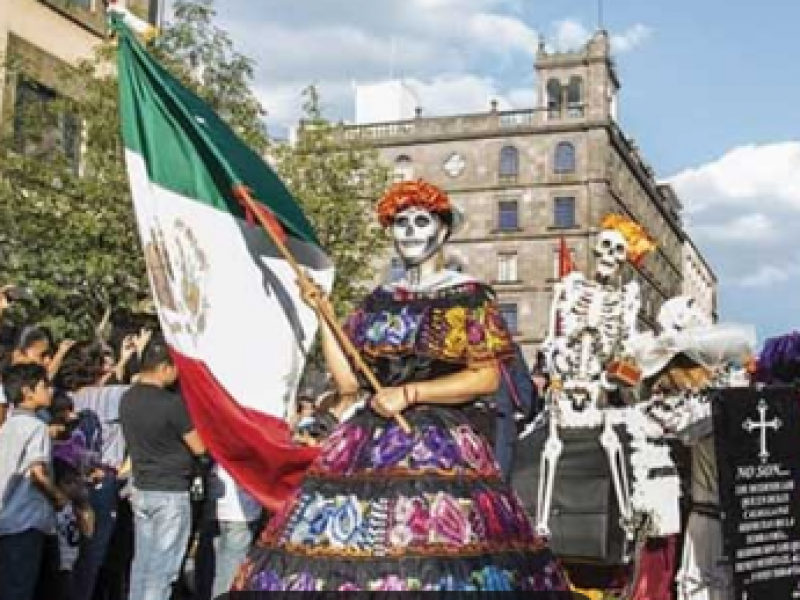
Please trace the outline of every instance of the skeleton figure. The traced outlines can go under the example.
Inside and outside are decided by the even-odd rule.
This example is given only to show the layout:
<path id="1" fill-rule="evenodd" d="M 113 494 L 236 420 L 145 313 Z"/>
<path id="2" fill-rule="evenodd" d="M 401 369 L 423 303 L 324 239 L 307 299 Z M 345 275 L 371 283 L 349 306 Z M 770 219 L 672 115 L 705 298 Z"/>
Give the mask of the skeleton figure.
<path id="1" fill-rule="evenodd" d="M 621 270 L 627 260 L 628 245 L 624 237 L 616 231 L 606 230 L 600 233 L 594 251 L 597 262 L 594 280 L 588 280 L 579 272 L 571 273 L 555 286 L 554 299 L 551 309 L 549 331 L 544 347 L 552 373 L 560 379 L 570 396 L 575 411 L 590 410 L 597 407 L 602 391 L 614 389 L 603 373 L 609 362 L 624 351 L 627 340 L 635 334 L 636 320 L 640 304 L 638 283 L 630 282 L 623 286 L 618 285 Z M 574 423 L 563 423 L 568 426 Z"/>
<path id="2" fill-rule="evenodd" d="M 606 376 L 606 369 L 613 360 L 626 352 L 627 343 L 636 333 L 636 320 L 640 305 L 638 284 L 634 282 L 620 285 L 621 271 L 628 257 L 628 241 L 617 230 L 602 230 L 594 249 L 597 267 L 592 281 L 577 271 L 569 274 L 555 287 L 548 334 L 543 346 L 553 378 L 559 382 L 550 396 L 548 411 L 549 433 L 541 458 L 537 510 L 537 530 L 542 535 L 550 535 L 548 523 L 557 464 L 563 448 L 558 432 L 559 428 L 603 427 L 599 440 L 608 457 L 618 506 L 624 522 L 631 518 L 630 492 L 622 446 L 612 426 L 618 422 L 604 406 L 604 394 L 617 388 Z"/>

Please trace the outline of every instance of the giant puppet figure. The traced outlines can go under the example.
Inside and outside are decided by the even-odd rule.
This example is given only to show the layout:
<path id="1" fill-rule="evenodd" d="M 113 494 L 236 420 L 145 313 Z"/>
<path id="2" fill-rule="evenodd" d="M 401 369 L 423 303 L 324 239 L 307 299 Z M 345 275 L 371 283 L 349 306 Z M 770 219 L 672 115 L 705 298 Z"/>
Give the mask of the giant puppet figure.
<path id="1" fill-rule="evenodd" d="M 574 429 L 599 429 L 599 440 L 607 458 L 619 513 L 625 523 L 631 519 L 630 488 L 623 448 L 608 409 L 608 394 L 617 390 L 621 383 L 635 384 L 635 368 L 622 359 L 628 354 L 627 343 L 636 335 L 636 325 L 640 304 L 638 284 L 634 281 L 622 283 L 623 269 L 628 261 L 638 262 L 653 246 L 652 241 L 640 227 L 626 218 L 612 215 L 605 219 L 594 248 L 596 267 L 593 277 L 589 278 L 579 272 L 572 272 L 555 286 L 548 333 L 544 347 L 553 383 L 548 402 L 548 435 L 540 461 L 536 518 L 537 532 L 548 537 L 551 533 L 549 523 L 554 486 L 558 477 L 558 464 L 564 446 L 559 431 Z"/>
<path id="2" fill-rule="evenodd" d="M 727 600 L 733 596 L 731 565 L 724 557 L 710 397 L 716 389 L 749 384 L 743 366 L 752 357 L 756 336 L 752 327 L 733 324 L 711 324 L 709 319 L 699 312 L 691 298 L 680 296 L 667 301 L 662 307 L 658 319 L 661 331 L 658 335 L 640 336 L 634 343 L 633 352 L 642 368 L 644 401 L 639 406 L 646 414 L 651 425 L 658 425 L 664 436 L 674 438 L 691 448 L 691 508 L 685 533 L 680 568 L 676 576 L 672 567 L 658 569 L 658 565 L 673 565 L 675 559 L 665 551 L 675 552 L 674 535 L 668 544 L 662 544 L 661 559 L 640 570 L 635 600 L 670 598 L 673 581 L 677 584 L 677 600 Z M 650 558 L 658 558 L 655 552 Z"/>
<path id="3" fill-rule="evenodd" d="M 359 378 L 327 326 L 322 327 L 322 342 L 326 361 L 340 393 L 351 394 L 363 389 L 372 396 L 366 406 L 327 438 L 295 497 L 273 518 L 239 574 L 237 587 L 244 590 L 366 591 L 385 590 L 515 590 L 519 591 L 566 590 L 568 584 L 552 554 L 535 534 L 519 499 L 503 481 L 491 448 L 479 425 L 483 411 L 494 428 L 491 407 L 477 404 L 478 397 L 495 392 L 499 382 L 498 362 L 512 357 L 511 337 L 499 313 L 492 289 L 468 276 L 442 269 L 442 247 L 452 231 L 458 215 L 447 196 L 432 184 L 419 181 L 394 184 L 377 206 L 380 223 L 388 229 L 407 271 L 403 281 L 380 286 L 367 296 L 348 321 L 344 329 L 381 384 L 377 392 Z M 309 302 L 319 302 L 320 290 L 308 288 L 304 293 Z M 392 419 L 400 413 L 411 426 L 407 432 Z"/>

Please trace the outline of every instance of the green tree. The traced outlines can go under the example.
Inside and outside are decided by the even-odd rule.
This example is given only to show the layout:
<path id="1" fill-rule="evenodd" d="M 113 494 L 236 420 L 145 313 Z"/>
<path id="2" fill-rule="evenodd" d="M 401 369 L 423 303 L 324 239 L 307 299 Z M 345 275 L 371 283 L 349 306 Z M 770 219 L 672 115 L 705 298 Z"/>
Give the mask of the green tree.
<path id="1" fill-rule="evenodd" d="M 303 117 L 295 144 L 276 145 L 273 152 L 277 169 L 311 220 L 322 244 L 333 258 L 336 269 L 336 281 L 332 298 L 337 315 L 342 318 L 350 311 L 355 301 L 363 296 L 374 275 L 374 262 L 382 257 L 387 241 L 384 232 L 378 227 L 374 212 L 375 202 L 385 190 L 389 179 L 389 169 L 381 162 L 377 150 L 353 138 L 349 139 L 343 125 L 330 122 L 323 114 L 318 90 L 312 85 L 303 90 Z"/>
<path id="2" fill-rule="evenodd" d="M 42 87 L 24 75 L 37 72 L 20 57 L 7 57 L 4 76 L 17 91 L 13 120 L 4 124 L 0 133 L 0 282 L 13 281 L 31 286 L 38 302 L 21 306 L 26 321 L 46 323 L 59 335 L 86 336 L 108 307 L 135 310 L 149 295 L 123 159 L 117 103 L 117 84 L 113 72 L 114 48 L 113 39 L 90 60 L 60 70 L 52 90 Z M 341 126 L 324 119 L 315 87 L 305 90 L 305 119 L 296 145 L 270 144 L 263 123 L 264 111 L 251 89 L 254 73 L 254 61 L 237 52 L 228 33 L 214 25 L 213 0 L 176 0 L 173 6 L 175 17 L 150 48 L 161 62 L 185 84 L 210 104 L 252 148 L 275 157 L 278 168 L 310 217 L 325 248 L 333 255 L 338 274 L 334 297 L 337 314 L 344 316 L 355 298 L 361 296 L 370 277 L 373 258 L 379 255 L 385 241 L 372 216 L 373 203 L 386 186 L 388 176 L 375 151 L 358 142 L 348 141 Z"/>
<path id="3" fill-rule="evenodd" d="M 6 57 L 3 70 L 8 83 L 17 90 L 13 119 L 4 124 L 0 136 L 0 279 L 30 285 L 38 302 L 20 307 L 26 320 L 47 323 L 58 335 L 86 336 L 107 308 L 134 309 L 149 295 L 124 166 L 117 105 L 117 84 L 113 74 L 114 40 L 97 51 L 96 56 L 73 67 L 60 68 L 53 90 L 37 84 L 25 74 L 37 72 L 23 57 Z M 153 50 L 163 63 L 216 109 L 249 144 L 262 152 L 268 145 L 262 119 L 264 112 L 252 91 L 253 62 L 235 50 L 229 34 L 213 25 L 214 10 L 211 0 L 178 0 L 174 5 L 175 21 L 167 26 Z"/>
<path id="4" fill-rule="evenodd" d="M 153 49 L 156 58 L 186 85 L 193 90 L 218 113 L 249 146 L 262 155 L 269 145 L 266 129 L 263 123 L 266 112 L 251 88 L 255 73 L 255 61 L 235 50 L 233 41 L 228 33 L 214 24 L 215 13 L 213 0 L 176 0 L 173 4 L 175 20 L 155 41 Z"/>

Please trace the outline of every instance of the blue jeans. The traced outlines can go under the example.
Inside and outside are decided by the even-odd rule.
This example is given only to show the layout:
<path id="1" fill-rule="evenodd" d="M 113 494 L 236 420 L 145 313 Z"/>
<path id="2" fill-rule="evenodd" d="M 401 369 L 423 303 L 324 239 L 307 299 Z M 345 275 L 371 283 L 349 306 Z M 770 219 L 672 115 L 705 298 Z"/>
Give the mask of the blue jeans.
<path id="1" fill-rule="evenodd" d="M 43 532 L 34 529 L 30 529 L 23 532 L 15 534 L 0 536 L 0 599 L 5 600 L 32 600 L 36 589 L 44 547 L 45 536 Z"/>
<path id="2" fill-rule="evenodd" d="M 191 509 L 188 492 L 168 492 L 144 491 L 135 489 L 131 500 L 134 516 L 134 525 L 135 547 L 132 567 L 129 600 L 169 600 L 172 585 L 178 578 L 183 560 L 186 553 L 191 529 Z"/>
<path id="3" fill-rule="evenodd" d="M 114 532 L 117 520 L 117 514 L 119 499 L 119 483 L 115 475 L 107 474 L 98 484 L 89 488 L 89 502 L 95 515 L 95 529 L 92 537 L 82 540 L 79 557 L 73 571 L 73 579 L 72 600 L 90 600 L 93 595 L 99 571 L 105 561 L 110 541 Z"/>
<path id="4" fill-rule="evenodd" d="M 197 600 L 209 600 L 229 592 L 236 573 L 257 535 L 258 521 L 250 522 L 220 521 L 213 519 L 205 519 L 201 529 L 195 566 L 197 595 Z"/>

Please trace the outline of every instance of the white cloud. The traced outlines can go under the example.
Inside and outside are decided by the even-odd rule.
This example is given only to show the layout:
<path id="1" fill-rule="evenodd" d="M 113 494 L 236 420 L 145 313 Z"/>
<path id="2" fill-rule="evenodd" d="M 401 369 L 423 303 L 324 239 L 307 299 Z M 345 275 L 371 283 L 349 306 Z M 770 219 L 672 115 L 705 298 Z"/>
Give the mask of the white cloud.
<path id="1" fill-rule="evenodd" d="M 231 34 L 239 50 L 256 60 L 256 86 L 268 112 L 268 124 L 284 129 L 292 126 L 300 111 L 299 90 L 312 83 L 319 87 L 331 118 L 349 120 L 353 117 L 354 98 L 351 82 L 371 83 L 397 76 L 417 81 L 422 89 L 426 115 L 451 114 L 488 109 L 490 98 L 497 98 L 501 108 L 526 108 L 535 106 L 533 58 L 539 46 L 538 26 L 555 29 L 554 43 L 562 50 L 580 46 L 593 33 L 576 19 L 550 23 L 532 24 L 529 0 L 296 0 L 289 11 L 284 0 L 262 0 L 258 3 L 236 1 L 217 4 L 220 25 Z M 611 38 L 625 52 L 646 39 L 649 29 L 639 24 L 615 34 Z"/>
<path id="2" fill-rule="evenodd" d="M 538 46 L 538 34 L 519 19 L 502 15 L 483 13 L 473 15 L 469 22 L 468 32 L 471 40 L 480 45 L 490 49 L 495 53 L 511 51 L 519 51 L 529 56 L 534 56 Z"/>
<path id="3" fill-rule="evenodd" d="M 739 216 L 725 221 L 721 216 L 718 221 L 694 226 L 692 230 L 700 238 L 716 242 L 753 243 L 776 240 L 780 234 L 778 227 L 770 218 L 763 214 L 757 213 Z"/>
<path id="4" fill-rule="evenodd" d="M 687 228 L 707 257 L 718 275 L 721 287 L 738 308 L 767 305 L 773 302 L 776 290 L 800 287 L 800 256 L 794 256 L 792 242 L 800 228 L 800 141 L 745 146 L 733 148 L 717 159 L 681 172 L 669 179 L 686 208 Z M 787 260 L 787 254 L 792 254 L 792 260 Z"/>
<path id="5" fill-rule="evenodd" d="M 445 74 L 428 80 L 410 79 L 406 82 L 415 90 L 420 100 L 425 114 L 446 115 L 484 111 L 489 110 L 491 100 L 497 100 L 499 109 L 503 110 L 511 107 L 511 103 L 499 90 L 496 82 L 491 79 L 470 75 Z"/>
<path id="6" fill-rule="evenodd" d="M 785 267 L 779 267 L 772 265 L 762 265 L 757 270 L 734 281 L 734 285 L 745 288 L 765 288 L 789 281 L 793 276 L 797 274 L 796 270 Z"/>
<path id="7" fill-rule="evenodd" d="M 698 167 L 686 170 L 671 178 L 671 182 L 682 197 L 687 198 L 686 207 L 688 212 L 693 214 L 708 210 L 727 208 L 739 209 L 750 206 L 757 201 L 760 209 L 800 211 L 800 140 L 762 145 L 747 145 L 732 149 L 719 159 Z"/>
<path id="8" fill-rule="evenodd" d="M 553 38 L 549 46 L 558 51 L 573 51 L 583 47 L 595 32 L 576 19 L 565 19 L 555 23 Z M 638 23 L 625 30 L 611 35 L 612 50 L 618 54 L 628 52 L 636 48 L 652 36 L 652 29 L 644 24 Z"/>
<path id="9" fill-rule="evenodd" d="M 650 38 L 652 34 L 652 30 L 647 26 L 640 23 L 639 22 L 621 33 L 612 35 L 611 40 L 613 50 L 618 53 L 624 53 L 632 50 L 639 46 Z"/>
<path id="10" fill-rule="evenodd" d="M 591 32 L 581 22 L 571 19 L 566 19 L 555 23 L 555 31 L 553 39 L 550 45 L 557 51 L 568 51 L 575 50 L 583 46 L 591 38 Z"/>
<path id="11" fill-rule="evenodd" d="M 537 94 L 532 84 L 530 87 L 524 87 L 512 89 L 507 92 L 505 96 L 507 97 L 510 107 L 516 109 L 521 109 L 535 107 L 537 104 Z"/>

